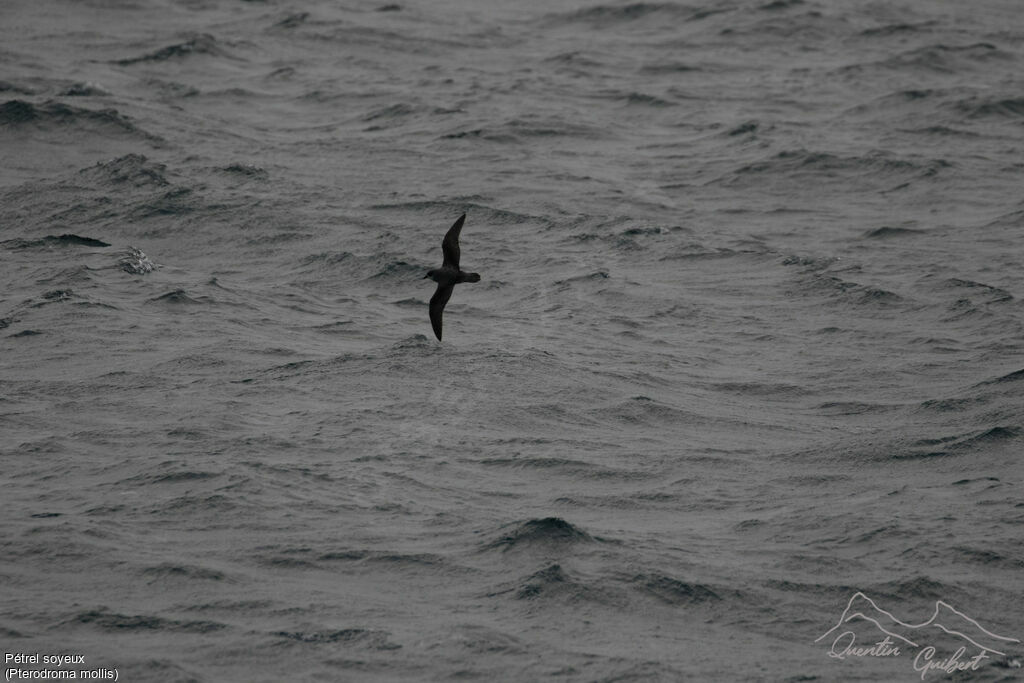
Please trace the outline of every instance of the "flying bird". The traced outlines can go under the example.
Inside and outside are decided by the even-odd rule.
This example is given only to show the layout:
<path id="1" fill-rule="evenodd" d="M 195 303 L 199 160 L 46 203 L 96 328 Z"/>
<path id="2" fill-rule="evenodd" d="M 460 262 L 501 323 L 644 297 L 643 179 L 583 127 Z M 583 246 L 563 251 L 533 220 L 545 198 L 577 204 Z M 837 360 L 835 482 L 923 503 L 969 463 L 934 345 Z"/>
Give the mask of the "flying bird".
<path id="1" fill-rule="evenodd" d="M 441 268 L 428 271 L 424 279 L 430 278 L 439 284 L 429 303 L 429 314 L 433 330 L 438 340 L 442 340 L 442 314 L 445 306 L 451 297 L 455 284 L 466 282 L 479 282 L 481 278 L 478 273 L 468 273 L 460 270 L 460 255 L 459 236 L 467 215 L 463 214 L 455 222 L 448 231 L 442 241 L 443 261 Z"/>

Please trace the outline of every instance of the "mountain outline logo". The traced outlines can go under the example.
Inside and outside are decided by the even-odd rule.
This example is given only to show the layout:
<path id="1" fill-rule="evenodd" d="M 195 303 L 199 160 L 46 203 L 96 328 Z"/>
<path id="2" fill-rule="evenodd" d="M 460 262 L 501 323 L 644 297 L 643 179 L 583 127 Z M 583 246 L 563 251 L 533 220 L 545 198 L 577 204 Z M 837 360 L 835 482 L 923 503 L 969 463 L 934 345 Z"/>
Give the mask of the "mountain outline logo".
<path id="1" fill-rule="evenodd" d="M 920 624 L 913 624 L 902 621 L 889 612 L 881 608 L 870 598 L 862 592 L 858 591 L 849 600 L 846 608 L 836 625 L 817 638 L 814 642 L 819 642 L 852 620 L 859 618 L 872 623 L 883 633 L 890 637 L 897 639 L 912 647 L 921 647 L 917 641 L 920 637 L 917 631 L 930 627 L 934 627 L 950 635 L 959 637 L 980 649 L 1001 656 L 1006 656 L 1006 652 L 996 648 L 1005 648 L 1004 643 L 1021 643 L 1019 639 L 999 635 L 986 629 L 973 619 L 942 600 L 937 600 L 931 617 Z M 973 631 L 971 635 L 963 632 L 968 630 Z M 862 607 L 858 599 L 867 605 Z M 864 614 L 867 610 L 875 615 Z"/>
<path id="2" fill-rule="evenodd" d="M 873 657 L 899 657 L 910 648 L 916 648 L 917 652 L 913 659 L 913 669 L 921 674 L 922 681 L 929 672 L 952 674 L 956 672 L 977 671 L 983 660 L 991 659 L 990 655 L 1007 656 L 1007 645 L 1022 642 L 1015 638 L 997 634 L 985 628 L 976 620 L 944 601 L 937 599 L 931 616 L 923 622 L 915 624 L 904 621 L 883 609 L 863 592 L 858 591 L 849 600 L 838 622 L 813 642 L 817 643 L 839 632 L 832 641 L 828 656 L 834 659 Z M 871 623 L 885 637 L 869 645 L 858 645 L 854 622 Z M 928 641 L 943 634 L 961 639 L 964 643 L 949 656 L 938 655 L 938 649 Z M 1002 665 L 1020 669 L 1020 658 L 1013 658 Z M 968 654 L 968 646 L 978 649 L 976 654 Z"/>

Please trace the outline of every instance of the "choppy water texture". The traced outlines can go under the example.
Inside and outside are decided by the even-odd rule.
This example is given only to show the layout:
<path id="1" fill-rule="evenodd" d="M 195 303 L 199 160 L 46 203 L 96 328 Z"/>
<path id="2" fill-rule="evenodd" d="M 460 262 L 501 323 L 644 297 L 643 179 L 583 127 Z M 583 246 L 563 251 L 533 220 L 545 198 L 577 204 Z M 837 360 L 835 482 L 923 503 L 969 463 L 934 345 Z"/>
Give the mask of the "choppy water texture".
<path id="1" fill-rule="evenodd" d="M 941 599 L 996 633 L 1024 639 L 1024 503 L 1021 458 L 1024 423 L 1024 15 L 1018 0 L 887 2 L 824 0 L 653 2 L 337 2 L 325 0 L 5 0 L 0 7 L 0 409 L 3 505 L 0 630 L 5 652 L 73 652 L 129 681 L 425 681 L 920 680 L 908 657 L 831 660 L 820 641 L 857 590 L 907 622 L 924 622 Z M 426 307 L 445 229 L 465 211 L 461 264 L 484 281 L 458 286 L 445 314 L 445 342 L 432 338 Z M 958 680 L 1007 680 L 1019 675 L 1020 643 Z"/>

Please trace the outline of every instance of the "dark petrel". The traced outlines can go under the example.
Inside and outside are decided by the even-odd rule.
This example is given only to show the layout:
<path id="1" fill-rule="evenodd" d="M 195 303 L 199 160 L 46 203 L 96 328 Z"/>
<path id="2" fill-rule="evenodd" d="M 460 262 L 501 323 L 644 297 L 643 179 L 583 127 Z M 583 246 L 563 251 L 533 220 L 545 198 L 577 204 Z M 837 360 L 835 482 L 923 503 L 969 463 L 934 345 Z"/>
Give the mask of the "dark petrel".
<path id="1" fill-rule="evenodd" d="M 480 282 L 480 274 L 463 272 L 460 268 L 460 256 L 459 235 L 467 215 L 463 214 L 455 222 L 447 232 L 442 242 L 443 258 L 443 264 L 441 268 L 428 271 L 424 279 L 429 278 L 437 282 L 438 286 L 430 301 L 429 308 L 429 314 L 433 330 L 438 340 L 442 340 L 442 314 L 445 306 L 452 294 L 455 284 L 466 282 Z"/>

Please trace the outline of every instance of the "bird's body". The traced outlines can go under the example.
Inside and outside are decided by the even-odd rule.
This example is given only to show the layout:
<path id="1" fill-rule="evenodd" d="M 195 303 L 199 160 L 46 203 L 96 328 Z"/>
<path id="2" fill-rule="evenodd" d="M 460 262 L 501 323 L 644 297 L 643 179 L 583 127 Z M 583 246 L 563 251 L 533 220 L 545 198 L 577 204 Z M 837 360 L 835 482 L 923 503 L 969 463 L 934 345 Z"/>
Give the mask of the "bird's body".
<path id="1" fill-rule="evenodd" d="M 461 270 L 459 266 L 460 258 L 459 236 L 466 217 L 464 213 L 450 228 L 442 241 L 443 261 L 441 268 L 431 270 L 424 276 L 437 282 L 438 286 L 430 301 L 429 308 L 429 314 L 433 330 L 439 341 L 442 337 L 442 315 L 444 308 L 451 296 L 455 284 L 481 281 L 478 273 L 468 273 Z"/>

